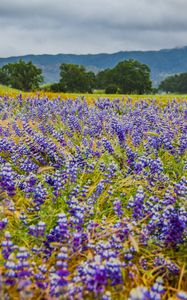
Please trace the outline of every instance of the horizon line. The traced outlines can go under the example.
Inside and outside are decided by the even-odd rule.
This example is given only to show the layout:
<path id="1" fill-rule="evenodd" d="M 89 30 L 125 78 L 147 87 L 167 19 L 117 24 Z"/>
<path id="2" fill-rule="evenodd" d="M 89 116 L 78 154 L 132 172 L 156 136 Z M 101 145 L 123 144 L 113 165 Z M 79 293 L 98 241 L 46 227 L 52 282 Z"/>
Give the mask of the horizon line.
<path id="1" fill-rule="evenodd" d="M 31 53 L 27 54 L 14 55 L 6 56 L 0 56 L 0 59 L 5 59 L 21 57 L 32 56 L 44 56 L 42 55 L 51 56 L 65 55 L 82 56 L 86 56 L 91 55 L 89 56 L 104 55 L 108 55 L 126 52 L 128 53 L 131 52 L 154 52 L 165 51 L 181 49 L 186 48 L 187 46 L 180 46 L 182 47 L 177 46 L 176 47 L 170 48 L 163 48 L 156 50 L 121 50 L 114 52 L 107 52 L 89 53 L 62 53 L 64 52 L 58 53 L 45 53 L 35 54 Z"/>

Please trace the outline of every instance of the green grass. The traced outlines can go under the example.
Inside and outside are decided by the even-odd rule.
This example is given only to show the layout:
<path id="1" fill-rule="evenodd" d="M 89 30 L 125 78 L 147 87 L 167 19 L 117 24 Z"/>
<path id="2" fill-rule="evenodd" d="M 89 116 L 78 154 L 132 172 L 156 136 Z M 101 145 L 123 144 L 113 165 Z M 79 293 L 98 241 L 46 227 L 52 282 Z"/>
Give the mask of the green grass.
<path id="1" fill-rule="evenodd" d="M 18 93 L 22 91 L 6 86 L 0 84 L 0 94 L 5 94 L 8 93 L 6 94 L 14 93 Z"/>

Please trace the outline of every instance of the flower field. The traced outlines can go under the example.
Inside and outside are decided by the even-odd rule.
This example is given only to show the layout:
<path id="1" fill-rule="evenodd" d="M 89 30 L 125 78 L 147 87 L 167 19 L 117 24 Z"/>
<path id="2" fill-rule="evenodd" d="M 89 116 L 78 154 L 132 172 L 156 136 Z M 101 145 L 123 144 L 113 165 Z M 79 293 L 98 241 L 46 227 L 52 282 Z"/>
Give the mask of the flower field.
<path id="1" fill-rule="evenodd" d="M 33 94 L 29 96 L 0 96 L 0 241 L 1 245 L 0 262 L 0 299 L 43 300 L 63 299 L 68 300 L 94 299 L 103 300 L 132 300 L 187 299 L 187 119 L 187 102 L 185 98 L 148 98 L 142 99 L 126 97 L 120 99 L 96 98 L 90 97 L 88 101 L 82 96 L 75 99 L 58 97 L 51 99 Z"/>

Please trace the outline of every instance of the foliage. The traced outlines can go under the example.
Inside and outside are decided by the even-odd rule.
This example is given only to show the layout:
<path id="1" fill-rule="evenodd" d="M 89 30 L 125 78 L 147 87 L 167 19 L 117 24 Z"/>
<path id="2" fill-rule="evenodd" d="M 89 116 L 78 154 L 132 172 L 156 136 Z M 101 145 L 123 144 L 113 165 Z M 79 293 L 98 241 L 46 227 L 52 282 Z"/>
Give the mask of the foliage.
<path id="1" fill-rule="evenodd" d="M 168 77 L 161 82 L 159 86 L 159 89 L 167 92 L 178 93 L 187 93 L 187 73 L 180 73 L 182 74 L 178 74 L 171 76 Z"/>
<path id="2" fill-rule="evenodd" d="M 106 89 L 106 88 L 109 84 L 113 84 L 112 73 L 112 69 L 105 69 L 107 70 L 103 70 L 99 72 L 96 76 L 96 84 L 97 88 Z"/>
<path id="3" fill-rule="evenodd" d="M 105 93 L 108 94 L 116 94 L 118 89 L 117 85 L 113 84 L 111 84 L 107 86 L 105 90 Z"/>
<path id="4" fill-rule="evenodd" d="M 87 72 L 84 66 L 64 63 L 60 65 L 60 81 L 42 88 L 43 91 L 60 92 L 69 92 L 74 93 L 78 92 L 85 93 L 92 93 L 94 88 L 104 88 L 107 94 L 119 92 L 122 93 L 141 94 L 151 92 L 150 70 L 146 65 L 134 60 L 128 60 L 119 63 L 117 66 L 112 69 L 108 69 L 98 73 L 96 77 L 93 72 Z M 25 91 L 37 90 L 43 79 L 41 75 L 42 73 L 32 62 L 26 63 L 21 60 L 19 62 L 5 65 L 0 71 L 0 82 L 3 84 L 8 84 L 13 87 Z"/>
<path id="5" fill-rule="evenodd" d="M 54 93 L 59 92 L 65 92 L 65 89 L 61 83 L 54 83 L 49 86 L 49 90 L 52 92 L 56 92 Z"/>
<path id="6" fill-rule="evenodd" d="M 114 69 L 114 82 L 118 85 L 121 90 L 122 93 L 133 93 L 140 94 L 147 93 L 151 90 L 150 71 L 149 67 L 144 64 L 141 64 L 140 62 L 133 60 L 127 60 L 129 61 L 120 62 Z"/>
<path id="7" fill-rule="evenodd" d="M 9 76 L 6 71 L 5 69 L 1 68 L 0 69 L 0 84 L 7 86 L 6 85 L 8 86 L 10 82 L 9 77 Z"/>
<path id="8" fill-rule="evenodd" d="M 114 84 L 120 89 L 121 93 L 128 93 L 133 94 L 131 93 L 140 94 L 147 93 L 151 91 L 151 89 L 150 70 L 148 66 L 139 62 L 135 60 L 130 59 L 130 60 L 123 61 L 119 63 L 112 69 L 108 69 L 97 74 L 97 82 L 99 83 L 99 87 L 106 87 L 107 85 Z"/>
<path id="9" fill-rule="evenodd" d="M 70 64 L 63 63 L 60 67 L 60 86 L 62 87 L 63 91 L 70 92 L 91 92 L 95 85 L 95 74 L 92 72 L 86 72 L 85 68 L 84 67 L 80 65 Z"/>
<path id="10" fill-rule="evenodd" d="M 107 94 L 111 93 L 116 93 L 118 90 L 122 93 L 135 93 L 140 94 L 147 93 L 151 91 L 150 71 L 147 66 L 135 60 L 129 60 L 121 62 L 116 66 L 112 69 L 107 69 L 100 72 L 95 76 L 93 72 L 87 72 L 83 66 L 79 65 L 69 64 L 65 64 L 65 63 L 60 66 L 60 77 L 61 75 L 60 84 L 63 91 L 70 92 L 91 92 L 93 88 L 104 88 L 107 92 Z"/>
<path id="11" fill-rule="evenodd" d="M 24 91 L 32 91 L 38 89 L 40 84 L 43 82 L 42 71 L 42 70 L 36 67 L 31 61 L 27 63 L 22 60 L 18 62 L 14 63 L 10 63 L 6 65 L 3 66 L 0 73 L 4 74 L 5 82 L 7 84 L 16 89 L 18 89 Z"/>

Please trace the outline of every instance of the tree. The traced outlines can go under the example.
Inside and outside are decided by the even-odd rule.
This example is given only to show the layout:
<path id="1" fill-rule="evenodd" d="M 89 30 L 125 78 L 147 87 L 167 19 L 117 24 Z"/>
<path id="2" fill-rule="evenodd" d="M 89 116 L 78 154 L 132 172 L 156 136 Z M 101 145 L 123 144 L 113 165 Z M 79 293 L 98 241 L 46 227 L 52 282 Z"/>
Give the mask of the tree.
<path id="1" fill-rule="evenodd" d="M 86 90 L 87 92 L 92 93 L 93 89 L 95 88 L 96 82 L 96 77 L 94 73 L 90 71 L 91 72 L 86 72 L 85 76 L 86 78 L 85 77 L 86 83 L 85 81 Z"/>
<path id="2" fill-rule="evenodd" d="M 132 59 L 131 59 L 119 63 L 113 70 L 113 80 L 115 84 L 119 87 L 122 93 L 132 93 L 143 94 L 149 92 L 151 89 L 150 70 L 148 66 L 137 61 Z"/>
<path id="3" fill-rule="evenodd" d="M 6 71 L 7 70 L 5 70 L 2 68 L 0 68 L 0 84 L 5 85 L 9 85 L 9 80 L 10 82 L 9 78 L 9 76 Z"/>
<path id="4" fill-rule="evenodd" d="M 176 93 L 187 93 L 187 73 L 179 73 L 181 74 L 177 74 L 170 76 L 169 76 L 162 81 L 161 82 L 159 86 L 159 89 L 167 92 Z"/>
<path id="5" fill-rule="evenodd" d="M 54 83 L 49 86 L 49 91 L 54 92 L 65 92 L 65 90 L 62 85 L 63 84 L 58 83 Z"/>
<path id="6" fill-rule="evenodd" d="M 86 71 L 83 65 L 69 64 L 64 63 L 60 65 L 60 84 L 63 89 L 67 92 L 91 92 L 95 85 L 95 74 L 92 72 L 86 72 Z"/>
<path id="7" fill-rule="evenodd" d="M 19 62 L 14 63 L 10 63 L 2 67 L 2 71 L 7 74 L 9 83 L 13 88 L 19 89 L 25 91 L 30 91 L 38 89 L 40 84 L 43 82 L 42 70 L 36 67 L 31 61 L 27 63 L 22 60 L 17 61 Z"/>
<path id="8" fill-rule="evenodd" d="M 134 93 L 141 94 L 146 93 L 151 91 L 151 86 L 152 84 L 150 78 L 150 70 L 148 66 L 137 61 L 132 59 L 128 60 L 126 60 L 119 63 L 112 69 L 108 69 L 100 72 L 97 75 L 97 86 L 101 88 L 105 88 L 108 86 L 112 85 L 116 85 L 118 89 L 119 89 L 121 93 Z"/>
<path id="9" fill-rule="evenodd" d="M 107 86 L 111 84 L 115 84 L 112 82 L 114 81 L 113 78 L 113 69 L 105 69 L 107 70 L 103 70 L 99 72 L 96 76 L 96 87 L 99 89 L 106 89 Z"/>

